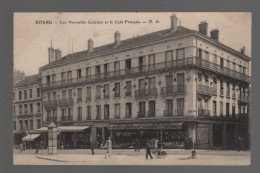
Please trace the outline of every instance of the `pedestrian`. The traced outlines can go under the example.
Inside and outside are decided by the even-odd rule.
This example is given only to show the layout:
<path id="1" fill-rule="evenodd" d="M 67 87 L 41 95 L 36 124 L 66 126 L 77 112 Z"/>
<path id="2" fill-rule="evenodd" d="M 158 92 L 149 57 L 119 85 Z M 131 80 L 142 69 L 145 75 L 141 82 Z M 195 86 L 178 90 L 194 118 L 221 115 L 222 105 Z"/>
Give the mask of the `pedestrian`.
<path id="1" fill-rule="evenodd" d="M 158 142 L 159 142 L 157 138 L 155 138 L 154 143 L 154 147 L 157 151 L 158 147 Z"/>
<path id="2" fill-rule="evenodd" d="M 140 143 L 138 138 L 136 138 L 135 141 L 135 151 L 141 152 L 140 151 Z"/>
<path id="3" fill-rule="evenodd" d="M 147 140 L 146 143 L 146 159 L 148 159 L 148 154 L 152 160 L 153 158 L 151 154 L 151 141 Z"/>
<path id="4" fill-rule="evenodd" d="M 43 142 L 41 139 L 40 145 L 40 149 L 44 149 Z"/>
<path id="5" fill-rule="evenodd" d="M 96 153 L 94 152 L 95 146 L 95 142 L 92 138 L 90 141 L 90 143 L 91 147 L 90 145 L 92 154 L 93 155 Z"/>
<path id="6" fill-rule="evenodd" d="M 23 143 L 20 143 L 19 148 L 22 153 L 23 147 Z"/>
<path id="7" fill-rule="evenodd" d="M 35 145 L 36 149 L 36 154 L 38 154 L 38 150 L 39 146 L 37 141 Z"/>
<path id="8" fill-rule="evenodd" d="M 237 140 L 237 151 L 239 152 L 242 148 L 242 140 L 240 136 L 239 136 Z"/>

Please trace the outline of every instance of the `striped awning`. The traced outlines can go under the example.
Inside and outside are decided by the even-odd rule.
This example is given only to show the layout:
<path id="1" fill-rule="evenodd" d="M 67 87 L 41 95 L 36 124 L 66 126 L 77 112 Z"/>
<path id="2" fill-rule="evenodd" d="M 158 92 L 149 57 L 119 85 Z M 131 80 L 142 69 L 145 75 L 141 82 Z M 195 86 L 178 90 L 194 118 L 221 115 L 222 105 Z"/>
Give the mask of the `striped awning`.
<path id="1" fill-rule="evenodd" d="M 35 141 L 33 140 L 40 136 L 40 134 L 39 134 L 29 134 L 21 139 L 23 140 L 21 141 Z"/>
<path id="2" fill-rule="evenodd" d="M 113 125 L 109 126 L 109 129 L 117 130 L 118 128 L 118 130 L 129 129 L 182 129 L 182 124 L 184 123 L 161 123 L 159 124 L 155 123 L 153 124 L 129 124 L 117 125 Z"/>

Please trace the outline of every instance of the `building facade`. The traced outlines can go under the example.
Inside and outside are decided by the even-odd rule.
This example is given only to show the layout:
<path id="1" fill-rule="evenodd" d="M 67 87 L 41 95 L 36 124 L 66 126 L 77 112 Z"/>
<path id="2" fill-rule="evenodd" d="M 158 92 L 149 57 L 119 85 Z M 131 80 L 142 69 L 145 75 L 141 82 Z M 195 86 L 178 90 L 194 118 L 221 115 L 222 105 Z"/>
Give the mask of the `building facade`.
<path id="1" fill-rule="evenodd" d="M 135 138 L 139 138 L 142 146 L 146 138 L 158 138 L 165 148 L 178 148 L 183 146 L 185 138 L 191 138 L 197 148 L 208 148 L 221 147 L 226 149 L 235 147 L 238 136 L 242 136 L 245 146 L 248 146 L 249 90 L 250 79 L 249 68 L 250 57 L 246 56 L 244 48 L 239 52 L 219 42 L 219 30 L 212 30 L 208 36 L 208 22 L 200 22 L 199 31 L 191 30 L 182 26 L 177 26 L 178 20 L 176 16 L 171 15 L 171 28 L 121 41 L 121 33 L 116 31 L 114 35 L 114 43 L 94 48 L 94 40 L 88 39 L 88 50 L 54 58 L 56 55 L 49 52 L 49 64 L 40 68 L 41 86 L 43 101 L 43 126 L 47 127 L 52 121 L 64 131 L 60 129 L 59 145 L 70 147 L 82 147 L 87 146 L 91 138 L 99 144 L 103 144 L 109 135 L 112 139 L 114 148 L 133 148 Z"/>
<path id="2" fill-rule="evenodd" d="M 27 148 L 32 147 L 30 148 L 34 147 L 34 137 L 36 137 L 35 133 L 37 129 L 41 128 L 42 124 L 42 100 L 40 86 L 40 76 L 37 74 L 38 75 L 26 76 L 25 79 L 15 84 L 13 92 L 13 125 L 14 141 L 14 145 L 18 145 L 23 141 Z M 25 140 L 22 139 L 28 135 L 31 136 L 31 139 Z"/>

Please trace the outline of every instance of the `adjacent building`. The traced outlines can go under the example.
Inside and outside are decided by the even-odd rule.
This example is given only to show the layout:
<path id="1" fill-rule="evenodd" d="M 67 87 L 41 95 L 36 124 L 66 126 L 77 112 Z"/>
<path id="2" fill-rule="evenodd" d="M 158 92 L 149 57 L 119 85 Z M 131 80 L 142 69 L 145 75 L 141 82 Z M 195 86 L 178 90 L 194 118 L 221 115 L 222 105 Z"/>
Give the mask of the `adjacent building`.
<path id="1" fill-rule="evenodd" d="M 14 85 L 13 94 L 13 129 L 14 141 L 14 145 L 19 145 L 22 141 L 28 148 L 34 146 L 34 140 L 40 136 L 40 134 L 37 134 L 36 129 L 41 128 L 42 124 L 42 100 L 40 86 L 40 82 L 41 80 L 39 75 L 26 76 L 25 79 L 19 82 Z"/>
<path id="2" fill-rule="evenodd" d="M 245 48 L 237 51 L 219 42 L 220 32 L 217 28 L 208 33 L 208 23 L 204 21 L 199 24 L 199 31 L 192 30 L 178 25 L 178 19 L 176 15 L 171 15 L 171 28 L 124 40 L 121 40 L 121 34 L 117 30 L 114 34 L 114 42 L 103 46 L 95 47 L 92 39 L 88 40 L 87 50 L 74 53 L 61 57 L 61 52 L 49 47 L 49 64 L 40 68 L 41 88 L 43 99 L 43 126 L 40 130 L 44 132 L 52 121 L 58 126 L 59 136 L 59 147 L 79 148 L 88 146 L 90 138 L 94 140 L 99 144 L 103 144 L 109 135 L 112 139 L 114 148 L 133 148 L 135 138 L 138 138 L 143 146 L 145 139 L 158 138 L 165 148 L 178 148 L 183 146 L 185 138 L 191 138 L 197 148 L 233 148 L 236 144 L 238 136 L 242 137 L 245 146 L 248 145 L 249 127 L 249 87 L 250 83 L 249 66 L 251 58 L 245 55 Z M 22 115 L 25 104 L 29 107 L 28 102 L 23 101 L 15 104 Z M 25 92 L 21 89 L 21 96 Z M 37 116 L 33 116 L 38 123 Z M 18 124 L 26 120 L 19 120 Z"/>

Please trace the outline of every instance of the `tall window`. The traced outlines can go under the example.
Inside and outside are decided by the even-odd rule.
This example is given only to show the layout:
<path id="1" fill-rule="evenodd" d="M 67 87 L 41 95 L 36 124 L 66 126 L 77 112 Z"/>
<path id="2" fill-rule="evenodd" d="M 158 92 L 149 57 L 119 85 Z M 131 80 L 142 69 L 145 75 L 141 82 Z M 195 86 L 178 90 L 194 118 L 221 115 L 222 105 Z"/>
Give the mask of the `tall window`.
<path id="1" fill-rule="evenodd" d="M 166 52 L 165 53 L 165 58 L 166 68 L 171 68 L 173 64 L 173 51 L 168 51 Z"/>
<path id="2" fill-rule="evenodd" d="M 62 108 L 62 120 L 64 120 L 65 122 L 66 118 L 66 108 Z"/>
<path id="3" fill-rule="evenodd" d="M 78 107 L 78 121 L 81 121 L 82 119 L 82 107 Z"/>
<path id="4" fill-rule="evenodd" d="M 185 88 L 184 83 L 185 82 L 184 79 L 184 73 L 180 73 L 178 74 L 177 75 L 177 92 L 180 93 L 184 93 L 185 92 Z"/>
<path id="5" fill-rule="evenodd" d="M 81 79 L 82 75 L 81 77 L 81 69 L 77 69 L 77 79 Z"/>
<path id="6" fill-rule="evenodd" d="M 16 129 L 16 121 L 13 121 L 14 129 L 15 131 Z"/>
<path id="7" fill-rule="evenodd" d="M 101 87 L 102 86 L 98 85 L 96 87 L 96 99 L 101 99 Z"/>
<path id="8" fill-rule="evenodd" d="M 149 71 L 151 71 L 155 70 L 155 54 L 151 54 L 153 55 L 149 55 L 148 58 L 148 67 Z"/>
<path id="9" fill-rule="evenodd" d="M 119 76 L 120 72 L 120 62 L 118 61 L 116 62 L 114 62 L 114 68 L 115 76 Z"/>
<path id="10" fill-rule="evenodd" d="M 213 101 L 212 110 L 213 117 L 214 116 L 216 116 L 217 112 L 215 111 L 217 111 L 216 107 L 217 109 L 217 105 L 216 101 Z"/>
<path id="11" fill-rule="evenodd" d="M 177 66 L 183 66 L 184 64 L 183 65 L 184 61 L 183 61 L 185 56 L 184 53 L 184 49 L 177 49 L 176 53 L 177 57 Z"/>
<path id="12" fill-rule="evenodd" d="M 87 106 L 87 120 L 91 120 L 91 106 Z"/>
<path id="13" fill-rule="evenodd" d="M 125 96 L 131 96 L 132 94 L 132 86 L 131 81 L 126 81 L 126 91 Z"/>
<path id="14" fill-rule="evenodd" d="M 235 110 L 236 108 L 234 102 L 232 105 L 232 116 L 235 116 Z"/>
<path id="15" fill-rule="evenodd" d="M 66 81 L 66 72 L 62 72 L 61 75 L 61 81 L 64 82 Z"/>
<path id="16" fill-rule="evenodd" d="M 33 113 L 33 104 L 30 104 L 30 113 Z"/>
<path id="17" fill-rule="evenodd" d="M 77 101 L 82 101 L 82 88 L 78 88 L 78 94 Z"/>
<path id="18" fill-rule="evenodd" d="M 52 74 L 52 83 L 55 83 L 56 81 L 56 74 Z"/>
<path id="19" fill-rule="evenodd" d="M 37 97 L 40 97 L 40 88 L 37 88 Z"/>
<path id="20" fill-rule="evenodd" d="M 91 67 L 87 67 L 86 70 L 86 77 L 88 80 L 91 76 Z"/>
<path id="21" fill-rule="evenodd" d="M 24 99 L 27 99 L 27 90 L 24 90 Z"/>
<path id="22" fill-rule="evenodd" d="M 22 105 L 19 105 L 19 114 L 22 114 Z"/>
<path id="23" fill-rule="evenodd" d="M 22 91 L 19 91 L 19 100 L 23 99 L 22 98 Z"/>
<path id="24" fill-rule="evenodd" d="M 220 58 L 220 67 L 223 68 L 224 66 L 224 59 L 222 58 Z"/>
<path id="25" fill-rule="evenodd" d="M 14 104 L 13 109 L 13 114 L 16 115 L 16 108 Z"/>
<path id="26" fill-rule="evenodd" d="M 30 120 L 30 130 L 33 130 L 33 120 Z"/>
<path id="27" fill-rule="evenodd" d="M 223 116 L 223 103 L 224 102 L 220 101 L 220 116 Z"/>
<path id="28" fill-rule="evenodd" d="M 56 122 L 57 122 L 57 109 L 53 109 L 53 121 Z"/>
<path id="29" fill-rule="evenodd" d="M 148 116 L 151 117 L 155 117 L 155 101 L 149 101 L 149 109 Z"/>
<path id="30" fill-rule="evenodd" d="M 96 120 L 101 120 L 101 105 L 96 105 Z"/>
<path id="31" fill-rule="evenodd" d="M 50 75 L 47 75 L 46 78 L 46 84 L 49 85 L 51 80 L 50 79 Z"/>
<path id="32" fill-rule="evenodd" d="M 236 63 L 233 62 L 233 70 L 236 71 Z"/>
<path id="33" fill-rule="evenodd" d="M 145 57 L 144 56 L 140 56 L 142 57 L 139 57 L 139 72 L 143 72 L 144 70 L 145 61 Z"/>
<path id="34" fill-rule="evenodd" d="M 27 104 L 24 104 L 24 113 L 27 113 Z"/>
<path id="35" fill-rule="evenodd" d="M 26 129 L 30 129 L 29 128 L 28 120 L 25 120 L 25 125 Z"/>
<path id="36" fill-rule="evenodd" d="M 224 89 L 223 82 L 224 81 L 220 80 L 220 95 L 223 96 L 224 94 Z"/>
<path id="37" fill-rule="evenodd" d="M 104 119 L 109 119 L 109 105 L 107 104 L 105 105 L 104 106 Z"/>
<path id="38" fill-rule="evenodd" d="M 230 114 L 229 111 L 229 103 L 227 101 L 226 106 L 226 115 L 228 118 Z"/>
<path id="39" fill-rule="evenodd" d="M 115 115 L 115 119 L 120 119 L 120 104 L 115 104 L 115 111 L 114 109 Z"/>
<path id="40" fill-rule="evenodd" d="M 227 82 L 226 96 L 226 97 L 230 97 L 230 83 Z"/>
<path id="41" fill-rule="evenodd" d="M 172 117 L 173 115 L 173 100 L 171 99 L 166 99 L 166 109 L 164 115 L 167 117 Z"/>
<path id="42" fill-rule="evenodd" d="M 70 120 L 71 122 L 73 115 L 73 108 L 68 108 L 68 120 Z"/>
<path id="43" fill-rule="evenodd" d="M 109 98 L 109 84 L 105 84 L 104 87 L 103 94 L 104 92 L 104 98 Z"/>
<path id="44" fill-rule="evenodd" d="M 47 117 L 46 121 L 49 122 L 52 120 L 51 115 L 51 110 L 47 110 Z"/>
<path id="45" fill-rule="evenodd" d="M 30 98 L 32 98 L 32 89 L 30 89 L 29 92 Z"/>
<path id="46" fill-rule="evenodd" d="M 178 99 L 177 100 L 177 116 L 182 116 L 180 117 L 184 116 L 184 98 L 180 98 Z"/>
<path id="47" fill-rule="evenodd" d="M 114 97 L 120 97 L 120 82 L 116 83 L 115 82 L 115 86 L 114 90 L 115 94 Z"/>
<path id="48" fill-rule="evenodd" d="M 130 103 L 126 103 L 126 118 L 131 118 L 132 116 L 132 104 Z"/>
<path id="49" fill-rule="evenodd" d="M 57 100 L 57 95 L 55 90 L 53 93 L 53 100 Z"/>
<path id="50" fill-rule="evenodd" d="M 13 100 L 15 100 L 15 92 L 13 92 Z"/>
<path id="51" fill-rule="evenodd" d="M 87 96 L 86 100 L 91 100 L 91 87 L 89 87 L 91 86 L 87 87 Z"/>
<path id="52" fill-rule="evenodd" d="M 23 128 L 23 121 L 22 120 L 18 121 L 20 122 L 20 127 Z"/>
<path id="53" fill-rule="evenodd" d="M 131 68 L 131 59 L 129 59 L 125 60 L 126 73 L 127 72 L 129 72 Z"/>
<path id="54" fill-rule="evenodd" d="M 67 80 L 69 83 L 72 82 L 72 71 L 68 71 L 67 74 Z"/>
<path id="55" fill-rule="evenodd" d="M 100 78 L 101 68 L 100 70 L 100 65 L 97 65 L 95 68 L 95 75 L 96 79 L 99 79 Z"/>
<path id="56" fill-rule="evenodd" d="M 107 78 L 108 76 L 109 68 L 109 64 L 104 64 L 104 78 Z"/>
<path id="57" fill-rule="evenodd" d="M 41 120 L 39 119 L 37 119 L 37 127 L 38 129 L 41 128 Z"/>
<path id="58" fill-rule="evenodd" d="M 69 89 L 69 99 L 72 99 L 72 89 Z"/>
<path id="59" fill-rule="evenodd" d="M 228 59 L 226 62 L 226 67 L 229 68 L 230 68 L 230 61 Z"/>
<path id="60" fill-rule="evenodd" d="M 141 102 L 139 102 L 139 108 L 138 117 L 140 118 L 145 117 L 146 113 L 146 111 L 145 102 L 143 101 Z"/>
<path id="61" fill-rule="evenodd" d="M 66 90 L 62 90 L 62 99 L 65 100 L 66 98 Z"/>
<path id="62" fill-rule="evenodd" d="M 149 78 L 148 89 L 149 87 L 149 94 L 152 95 L 156 95 L 156 84 L 155 77 L 151 77 L 153 78 Z"/>

